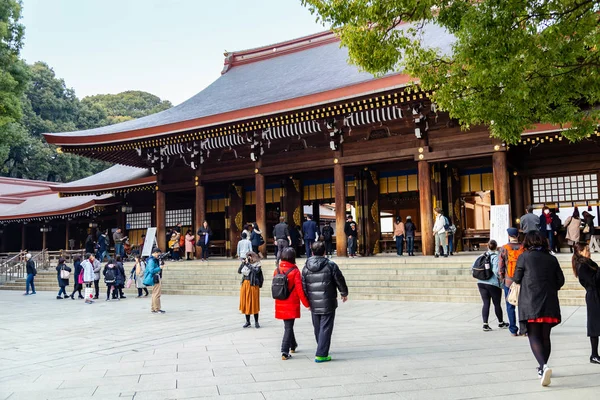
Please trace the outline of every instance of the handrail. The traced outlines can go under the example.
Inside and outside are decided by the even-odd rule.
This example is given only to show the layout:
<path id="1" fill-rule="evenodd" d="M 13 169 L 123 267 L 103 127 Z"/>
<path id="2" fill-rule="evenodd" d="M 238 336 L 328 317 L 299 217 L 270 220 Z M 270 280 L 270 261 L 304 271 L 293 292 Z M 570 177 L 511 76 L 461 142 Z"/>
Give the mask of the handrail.
<path id="1" fill-rule="evenodd" d="M 24 258 L 25 252 L 21 252 L 16 255 L 6 260 L 0 264 L 0 283 L 8 282 L 9 281 L 20 278 L 23 278 L 25 274 L 25 269 Z"/>

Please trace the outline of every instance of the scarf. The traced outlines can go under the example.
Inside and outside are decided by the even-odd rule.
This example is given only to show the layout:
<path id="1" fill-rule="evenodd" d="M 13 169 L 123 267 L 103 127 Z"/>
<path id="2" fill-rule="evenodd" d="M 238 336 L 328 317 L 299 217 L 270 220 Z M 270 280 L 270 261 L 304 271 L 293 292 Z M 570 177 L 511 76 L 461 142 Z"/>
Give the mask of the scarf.
<path id="1" fill-rule="evenodd" d="M 552 217 L 549 212 L 548 214 L 544 214 L 546 222 L 546 224 L 550 224 L 551 226 L 552 222 Z"/>

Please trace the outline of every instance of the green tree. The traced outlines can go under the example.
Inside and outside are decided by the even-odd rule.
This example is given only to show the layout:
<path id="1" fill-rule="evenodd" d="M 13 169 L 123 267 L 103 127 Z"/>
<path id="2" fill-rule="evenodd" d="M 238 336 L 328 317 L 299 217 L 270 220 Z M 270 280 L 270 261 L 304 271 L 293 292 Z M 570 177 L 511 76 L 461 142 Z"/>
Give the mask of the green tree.
<path id="1" fill-rule="evenodd" d="M 117 94 L 102 94 L 86 97 L 82 99 L 82 103 L 89 106 L 99 106 L 107 113 L 107 121 L 112 124 L 132 119 L 138 118 L 165 110 L 172 107 L 171 101 L 165 100 L 161 100 L 159 97 L 143 91 L 127 91 Z"/>
<path id="2" fill-rule="evenodd" d="M 574 141 L 593 134 L 600 122 L 600 48 L 600 2 L 595 0 L 301 0 L 323 23 L 332 27 L 340 37 L 342 45 L 347 46 L 351 62 L 376 75 L 403 69 L 416 78 L 423 89 L 435 91 L 432 98 L 442 110 L 448 111 L 451 117 L 458 119 L 464 128 L 477 124 L 488 124 L 492 135 L 511 143 L 518 141 L 523 130 L 537 123 L 551 123 L 570 128 L 562 134 Z M 420 34 L 426 24 L 438 24 L 456 37 L 451 54 L 444 54 L 438 49 L 423 47 Z"/>
<path id="3" fill-rule="evenodd" d="M 58 153 L 55 146 L 47 144 L 42 134 L 46 132 L 62 132 L 88 129 L 107 125 L 120 121 L 144 116 L 170 107 L 171 103 L 146 92 L 131 91 L 113 95 L 92 96 L 80 101 L 76 96 L 74 90 L 68 87 L 63 79 L 57 78 L 55 73 L 46 63 L 37 62 L 27 67 L 30 79 L 22 99 L 22 116 L 19 122 L 11 125 L 14 138 L 7 157 L 0 158 L 3 164 L 0 172 L 4 175 L 13 177 L 61 182 L 66 182 L 83 178 L 101 171 L 109 166 L 107 163 L 70 154 Z"/>
<path id="4" fill-rule="evenodd" d="M 22 5 L 20 0 L 0 0 L 0 161 L 5 159 L 10 149 L 10 145 L 23 139 L 24 132 L 15 123 L 21 118 L 21 98 L 27 79 L 27 68 L 19 57 L 23 42 L 24 27 L 20 22 Z"/>

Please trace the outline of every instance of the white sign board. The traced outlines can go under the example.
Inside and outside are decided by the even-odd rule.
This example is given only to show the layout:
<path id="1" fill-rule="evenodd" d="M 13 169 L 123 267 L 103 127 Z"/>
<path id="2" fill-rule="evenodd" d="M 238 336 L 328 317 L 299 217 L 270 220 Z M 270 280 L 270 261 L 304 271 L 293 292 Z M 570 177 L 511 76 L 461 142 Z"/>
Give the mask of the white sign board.
<path id="1" fill-rule="evenodd" d="M 502 246 L 508 242 L 508 237 L 507 230 L 510 226 L 510 218 L 509 205 L 491 205 L 490 220 L 490 239 L 497 241 L 498 247 Z"/>
<path id="2" fill-rule="evenodd" d="M 144 246 L 142 250 L 141 256 L 150 256 L 153 247 L 155 242 L 157 228 L 155 227 L 149 227 L 151 228 L 147 228 L 146 236 L 145 237 Z"/>

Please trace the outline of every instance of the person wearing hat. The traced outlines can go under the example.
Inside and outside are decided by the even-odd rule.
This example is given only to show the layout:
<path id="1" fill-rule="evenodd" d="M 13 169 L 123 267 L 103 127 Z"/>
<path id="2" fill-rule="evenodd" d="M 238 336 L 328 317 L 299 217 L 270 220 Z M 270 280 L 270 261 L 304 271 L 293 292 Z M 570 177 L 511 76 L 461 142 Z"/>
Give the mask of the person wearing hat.
<path id="1" fill-rule="evenodd" d="M 412 220 L 411 216 L 407 216 L 406 219 L 404 226 L 405 231 L 407 248 L 407 252 L 409 256 L 414 256 L 414 242 L 416 227 Z"/>
<path id="2" fill-rule="evenodd" d="M 26 271 L 27 275 L 26 282 L 26 291 L 23 295 L 34 295 L 36 294 L 34 282 L 34 278 L 37 273 L 34 262 L 30 253 L 27 253 L 25 257 L 26 261 Z M 31 292 L 29 291 L 31 286 Z"/>
<path id="3" fill-rule="evenodd" d="M 509 322 L 509 330 L 512 336 L 518 336 L 518 328 L 516 320 L 515 306 L 508 302 L 508 298 L 510 287 L 513 282 L 513 278 L 516 268 L 517 261 L 520 255 L 525 251 L 518 239 L 518 228 L 508 228 L 507 232 L 510 242 L 501 247 L 499 261 L 499 270 L 500 280 L 503 281 L 503 288 L 505 295 L 506 306 Z"/>
<path id="4" fill-rule="evenodd" d="M 160 299 L 161 295 L 162 266 L 158 258 L 162 252 L 157 246 L 152 251 L 151 255 L 146 262 L 146 268 L 144 272 L 144 280 L 143 282 L 145 286 L 152 286 L 152 295 L 151 312 L 163 314 L 166 312 L 161 309 L 161 303 Z"/>

